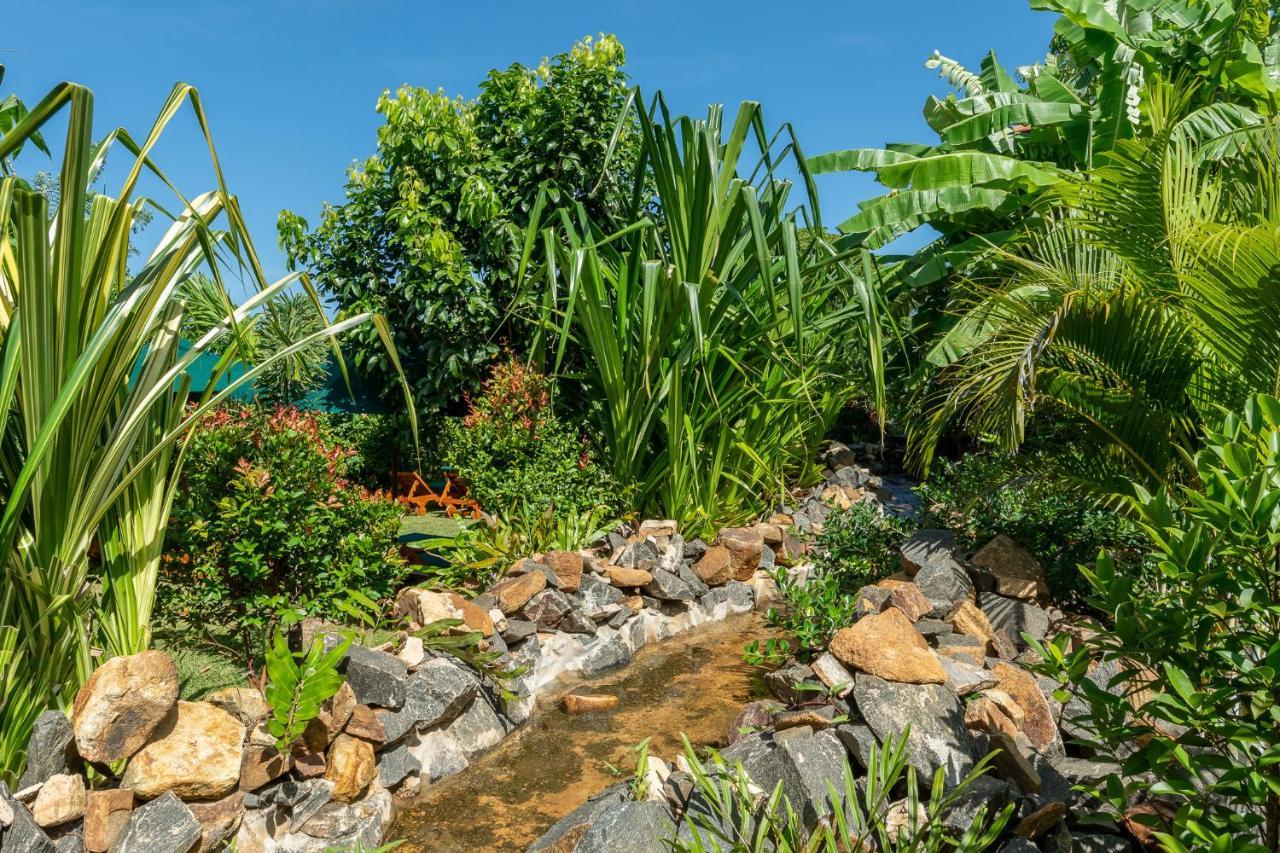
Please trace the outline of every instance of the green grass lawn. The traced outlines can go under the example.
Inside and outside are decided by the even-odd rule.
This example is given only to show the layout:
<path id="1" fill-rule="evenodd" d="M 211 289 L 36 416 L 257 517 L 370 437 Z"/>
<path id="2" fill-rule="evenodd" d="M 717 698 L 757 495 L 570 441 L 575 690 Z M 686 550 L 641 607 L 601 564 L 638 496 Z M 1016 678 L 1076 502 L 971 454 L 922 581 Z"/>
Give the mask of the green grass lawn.
<path id="1" fill-rule="evenodd" d="M 449 538 L 456 536 L 462 526 L 459 521 L 440 514 L 427 514 L 425 515 L 407 515 L 402 517 L 399 538 L 400 543 L 411 545 L 421 540 L 444 537 Z"/>

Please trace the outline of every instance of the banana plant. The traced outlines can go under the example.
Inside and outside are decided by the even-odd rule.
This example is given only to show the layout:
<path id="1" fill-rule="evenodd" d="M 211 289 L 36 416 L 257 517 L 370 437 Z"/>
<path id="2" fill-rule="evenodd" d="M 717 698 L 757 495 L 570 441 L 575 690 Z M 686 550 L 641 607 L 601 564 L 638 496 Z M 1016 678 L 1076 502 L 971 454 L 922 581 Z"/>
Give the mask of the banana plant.
<path id="1" fill-rule="evenodd" d="M 322 306 L 307 280 L 294 276 L 267 282 L 236 199 L 225 186 L 199 94 L 188 84 L 176 84 L 142 142 L 120 128 L 95 145 L 92 136 L 93 94 L 83 86 L 63 82 L 0 138 L 0 162 L 9 157 L 58 115 L 66 115 L 67 127 L 59 172 L 60 202 L 56 207 L 14 174 L 0 177 L 0 470 L 5 498 L 0 515 L 0 684 L 0 774 L 20 774 L 26 742 L 36 717 L 50 707 L 66 707 L 101 656 L 145 649 L 159 555 L 185 437 L 207 412 L 270 365 L 263 361 L 216 392 L 217 381 L 235 356 L 238 331 L 256 308 L 299 281 L 319 312 Z M 151 157 L 168 123 L 184 108 L 191 108 L 208 147 L 217 187 L 191 199 L 181 194 Z M 238 270 L 257 292 L 226 313 L 226 318 L 185 350 L 177 345 L 185 306 L 178 294 L 180 283 L 202 267 L 226 290 L 223 271 Z M 279 350 L 280 358 L 368 322 L 389 340 L 380 318 L 362 314 L 341 318 Z M 115 196 L 91 194 L 90 185 L 108 151 L 122 147 L 131 158 Z M 210 387 L 189 405 L 186 372 L 193 361 L 229 339 Z M 145 210 L 167 217 L 168 224 L 136 271 L 129 269 L 136 227 Z M 138 194 L 138 184 L 148 174 L 174 197 L 166 206 Z"/>

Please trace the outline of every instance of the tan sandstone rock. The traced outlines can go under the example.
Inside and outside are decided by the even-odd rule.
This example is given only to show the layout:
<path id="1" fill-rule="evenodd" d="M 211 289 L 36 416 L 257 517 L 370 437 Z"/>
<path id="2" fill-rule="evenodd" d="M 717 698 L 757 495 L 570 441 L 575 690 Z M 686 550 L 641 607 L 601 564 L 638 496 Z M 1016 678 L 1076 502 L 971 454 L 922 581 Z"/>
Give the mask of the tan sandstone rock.
<path id="1" fill-rule="evenodd" d="M 711 546 L 704 554 L 698 562 L 693 565 L 693 572 L 705 583 L 712 586 L 723 585 L 734 578 L 733 555 L 727 547 L 721 546 Z"/>
<path id="2" fill-rule="evenodd" d="M 998 682 L 998 688 L 1008 694 L 1023 712 L 1020 728 L 1035 749 L 1042 754 L 1051 748 L 1060 740 L 1053 713 L 1045 696 L 1030 673 L 1018 666 L 1007 663 L 998 663 L 991 669 Z"/>
<path id="3" fill-rule="evenodd" d="M 543 572 L 535 570 L 507 578 L 492 587 L 490 591 L 497 599 L 499 608 L 505 616 L 516 612 L 536 594 L 546 587 L 547 579 Z"/>
<path id="4" fill-rule="evenodd" d="M 880 613 L 864 617 L 852 626 L 837 631 L 831 641 L 829 650 L 840 662 L 888 681 L 911 683 L 946 683 L 946 673 L 923 637 L 906 616 L 895 607 L 890 607 Z"/>
<path id="5" fill-rule="evenodd" d="M 591 695 L 569 694 L 562 698 L 562 704 L 566 712 L 572 715 L 600 712 L 610 710 L 618 706 L 620 697 L 609 695 Z"/>
<path id="6" fill-rule="evenodd" d="M 933 605 L 916 584 L 910 581 L 897 580 L 890 578 L 879 582 L 876 586 L 889 590 L 890 594 L 890 603 L 899 609 L 913 623 L 928 615 L 932 609 Z"/>
<path id="7" fill-rule="evenodd" d="M 729 551 L 733 579 L 741 581 L 749 580 L 758 568 L 764 545 L 762 537 L 758 531 L 748 528 L 723 528 L 715 542 Z"/>
<path id="8" fill-rule="evenodd" d="M 57 826 L 82 817 L 85 813 L 86 793 L 84 778 L 78 774 L 55 774 L 43 783 L 32 807 L 32 813 L 36 823 L 45 828 Z"/>
<path id="9" fill-rule="evenodd" d="M 983 648 L 989 653 L 994 653 L 996 640 L 994 632 L 985 613 L 974 604 L 966 600 L 961 603 L 952 614 L 951 623 L 955 633 L 975 638 L 983 644 Z"/>
<path id="10" fill-rule="evenodd" d="M 179 691 L 177 671 L 172 658 L 163 652 L 149 651 L 138 654 L 112 658 L 95 670 L 76 695 L 71 716 L 78 752 L 87 761 L 107 763 L 127 758 L 139 750 L 174 707 Z"/>
<path id="11" fill-rule="evenodd" d="M 240 720 L 250 730 L 270 714 L 270 708 L 260 691 L 249 687 L 229 687 L 207 694 L 203 700 L 225 711 Z"/>
<path id="12" fill-rule="evenodd" d="M 376 775 L 376 766 L 373 746 L 367 742 L 344 734 L 338 736 L 330 747 L 324 777 L 335 785 L 331 796 L 336 802 L 349 803 L 358 799 Z"/>
<path id="13" fill-rule="evenodd" d="M 970 561 L 984 569 L 995 578 L 997 594 L 1029 601 L 1048 599 L 1049 589 L 1043 569 L 1037 560 L 1023 547 L 1001 533 L 988 542 L 973 555 Z"/>
<path id="14" fill-rule="evenodd" d="M 551 569 L 559 580 L 561 590 L 566 593 L 571 593 L 577 591 L 580 585 L 584 564 L 583 556 L 574 552 L 564 551 L 552 551 L 543 556 L 542 562 Z"/>
<path id="15" fill-rule="evenodd" d="M 345 727 L 357 703 L 355 693 L 348 683 L 344 681 L 338 691 L 329 699 L 322 703 L 316 716 L 308 723 L 302 738 L 308 750 L 316 753 L 323 752 L 332 741 Z"/>
<path id="16" fill-rule="evenodd" d="M 614 566 L 607 566 L 605 570 L 611 584 L 619 588 L 635 588 L 642 587 L 651 582 L 653 578 L 650 572 L 642 569 Z"/>
<path id="17" fill-rule="evenodd" d="M 251 743 L 245 747 L 242 755 L 238 788 L 243 791 L 255 791 L 287 773 L 293 765 L 293 756 L 279 752 L 275 746 Z"/>
<path id="18" fill-rule="evenodd" d="M 87 794 L 83 828 L 83 836 L 85 848 L 90 853 L 107 853 L 128 821 L 133 809 L 134 797 L 130 789 L 90 790 Z"/>
<path id="19" fill-rule="evenodd" d="M 196 849 L 200 853 L 209 853 L 223 849 L 223 843 L 233 835 L 239 827 L 245 814 L 244 793 L 237 791 L 221 799 L 210 802 L 190 802 L 185 804 L 202 827 L 201 841 Z"/>
<path id="20" fill-rule="evenodd" d="M 147 744 L 131 760 L 121 781 L 121 786 L 132 789 L 140 798 L 151 799 L 169 790 L 182 799 L 212 799 L 224 796 L 236 788 L 240 780 L 245 727 L 233 716 L 209 703 L 179 701 L 176 708 L 155 731 Z"/>

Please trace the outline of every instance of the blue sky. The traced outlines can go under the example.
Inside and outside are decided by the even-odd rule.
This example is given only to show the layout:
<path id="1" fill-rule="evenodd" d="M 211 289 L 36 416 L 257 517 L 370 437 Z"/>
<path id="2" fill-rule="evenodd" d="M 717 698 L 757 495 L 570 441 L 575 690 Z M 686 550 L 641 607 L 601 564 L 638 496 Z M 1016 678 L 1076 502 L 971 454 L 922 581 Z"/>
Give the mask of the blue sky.
<path id="1" fill-rule="evenodd" d="M 972 66 L 993 47 L 1007 66 L 1042 59 L 1054 18 L 1018 0 L 810 3 L 706 3 L 668 0 L 529 3 L 336 0 L 182 3 L 141 0 L 0 0 L 0 59 L 8 68 L 2 92 L 16 92 L 31 104 L 59 80 L 72 79 L 94 89 L 97 134 L 119 124 L 143 136 L 175 80 L 194 83 L 203 96 L 230 189 L 239 196 L 269 276 L 281 275 L 285 268 L 275 244 L 275 217 L 288 207 L 314 221 L 323 201 L 341 201 L 345 168 L 374 152 L 375 101 L 381 90 L 409 83 L 471 96 L 487 70 L 560 52 L 584 35 L 611 31 L 626 45 L 630 75 L 648 92 L 662 88 L 675 109 L 700 114 L 710 102 L 762 101 L 768 123 L 793 122 L 807 154 L 893 142 L 931 139 L 920 113 L 925 96 L 947 90 L 922 61 L 935 48 Z M 164 140 L 157 157 L 184 191 L 198 192 L 212 183 L 207 155 L 190 118 L 183 116 Z M 836 223 L 876 189 L 866 176 L 832 176 L 819 183 L 825 220 Z M 31 151 L 23 156 L 24 172 L 47 165 Z"/>

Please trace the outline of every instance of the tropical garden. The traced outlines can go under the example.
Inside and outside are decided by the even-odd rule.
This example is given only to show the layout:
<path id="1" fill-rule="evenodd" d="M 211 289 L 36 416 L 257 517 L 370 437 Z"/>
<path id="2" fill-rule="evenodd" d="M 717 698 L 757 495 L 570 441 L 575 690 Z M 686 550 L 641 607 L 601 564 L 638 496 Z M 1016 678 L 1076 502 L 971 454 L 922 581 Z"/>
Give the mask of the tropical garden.
<path id="1" fill-rule="evenodd" d="M 751 662 L 814 661 L 854 615 L 864 586 L 894 572 L 911 527 L 949 530 L 966 551 L 1004 533 L 1036 556 L 1057 605 L 1088 620 L 1089 633 L 1032 640 L 1033 667 L 1061 702 L 1083 702 L 1096 724 L 1094 749 L 1120 768 L 1093 793 L 1120 814 L 1136 794 L 1150 798 L 1150 849 L 1280 851 L 1280 8 L 1249 0 L 1030 0 L 1057 21 L 1040 63 L 1009 68 L 992 52 L 974 70 L 936 51 L 921 58 L 953 91 L 923 101 L 931 139 L 820 153 L 805 150 L 793 127 L 750 102 L 684 117 L 627 73 L 624 46 L 612 36 L 585 39 L 536 65 L 490 71 L 470 99 L 412 85 L 380 94 L 374 152 L 347 172 L 344 196 L 310 221 L 287 209 L 278 215 L 279 246 L 292 272 L 268 281 L 195 88 L 176 84 L 148 129 L 95 126 L 92 91 L 74 83 L 0 100 L 0 554 L 0 778 L 17 790 L 41 714 L 70 709 L 83 685 L 111 659 L 160 648 L 175 656 L 184 700 L 241 683 L 263 689 L 282 753 L 340 688 L 333 647 L 296 644 L 303 625 L 318 619 L 355 630 L 345 643 L 382 643 L 399 630 L 393 602 L 405 586 L 477 596 L 528 555 L 586 550 L 649 519 L 671 519 L 689 542 L 775 515 L 824 479 L 823 450 L 832 439 L 869 447 L 879 467 L 911 479 L 921 509 L 908 521 L 858 505 L 837 508 L 816 534 L 807 582 L 780 571 L 771 642 L 748 646 Z M 859 834 L 845 825 L 808 837 L 774 796 L 755 849 L 840 850 L 856 835 L 877 849 L 985 849 L 981 833 Z M 196 119 L 216 181 L 196 194 L 173 184 L 152 153 L 178 115 Z M 479 519 L 408 515 L 399 474 L 464 485 Z M 824 220 L 815 175 L 868 171 L 884 189 L 843 223 Z M 522 671 L 477 633 L 452 621 L 426 635 L 503 685 Z M 1090 677 L 1099 655 L 1142 677 L 1142 705 Z M 690 752 L 698 783 L 730 813 L 746 805 Z M 903 789 L 903 746 L 886 742 L 880 793 Z M 928 242 L 905 254 L 898 238 L 919 230 Z M 125 177 L 104 187 L 107 156 Z M 872 797 L 849 778 L 850 801 Z"/>

